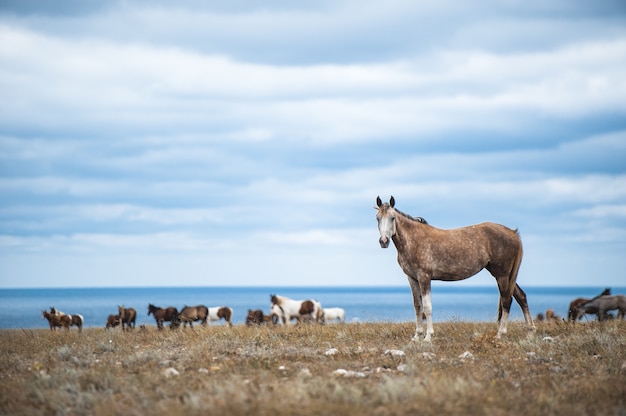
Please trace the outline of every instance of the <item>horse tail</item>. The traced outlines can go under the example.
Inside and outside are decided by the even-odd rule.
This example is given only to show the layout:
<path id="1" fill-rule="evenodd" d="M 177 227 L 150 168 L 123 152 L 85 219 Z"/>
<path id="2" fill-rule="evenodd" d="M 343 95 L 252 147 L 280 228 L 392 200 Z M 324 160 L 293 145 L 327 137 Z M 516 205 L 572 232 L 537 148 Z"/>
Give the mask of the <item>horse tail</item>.
<path id="1" fill-rule="evenodd" d="M 515 233 L 517 238 L 518 246 L 517 252 L 509 275 L 509 279 L 508 296 L 511 297 L 514 295 L 515 290 L 518 286 L 517 285 L 517 278 L 523 255 L 523 247 L 519 233 L 516 228 Z"/>

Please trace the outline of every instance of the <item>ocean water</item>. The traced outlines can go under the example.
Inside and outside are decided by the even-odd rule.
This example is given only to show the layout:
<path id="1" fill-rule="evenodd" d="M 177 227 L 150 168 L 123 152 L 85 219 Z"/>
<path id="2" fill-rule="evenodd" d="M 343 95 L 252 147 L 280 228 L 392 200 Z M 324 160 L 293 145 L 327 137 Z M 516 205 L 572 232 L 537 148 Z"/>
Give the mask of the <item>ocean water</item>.
<path id="1" fill-rule="evenodd" d="M 41 316 L 42 310 L 54 307 L 66 313 L 80 313 L 85 317 L 85 327 L 104 327 L 109 314 L 117 314 L 118 305 L 135 308 L 138 314 L 137 325 L 155 325 L 154 319 L 146 314 L 148 303 L 163 307 L 174 306 L 180 309 L 185 305 L 230 306 L 234 310 L 233 324 L 242 324 L 245 320 L 248 309 L 262 309 L 265 313 L 269 312 L 270 294 L 277 294 L 295 299 L 314 298 L 321 302 L 323 307 L 341 307 L 345 309 L 347 322 L 413 322 L 415 318 L 410 290 L 408 286 L 404 287 L 197 287 L 89 288 L 0 289 L 0 328 L 48 328 L 48 324 Z M 495 322 L 497 317 L 498 293 L 496 286 L 484 287 L 467 286 L 462 283 L 450 283 L 434 282 L 432 290 L 433 316 L 435 322 L 453 321 Z M 592 297 L 600 293 L 605 287 L 525 287 L 533 317 L 552 308 L 559 316 L 566 316 L 569 303 L 577 297 Z M 520 307 L 513 301 L 511 320 L 523 320 Z M 613 294 L 626 293 L 626 288 L 612 288 Z"/>

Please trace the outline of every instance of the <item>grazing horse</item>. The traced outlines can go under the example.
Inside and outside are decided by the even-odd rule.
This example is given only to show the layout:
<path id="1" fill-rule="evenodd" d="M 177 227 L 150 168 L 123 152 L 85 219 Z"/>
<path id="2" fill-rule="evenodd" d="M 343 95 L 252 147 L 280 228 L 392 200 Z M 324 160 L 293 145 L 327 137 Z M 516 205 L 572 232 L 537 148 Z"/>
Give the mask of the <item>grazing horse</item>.
<path id="1" fill-rule="evenodd" d="M 598 321 L 607 320 L 607 311 L 618 310 L 618 317 L 624 319 L 626 312 L 626 295 L 613 295 L 615 296 L 606 295 L 604 296 L 599 296 L 580 306 L 577 313 L 577 319 L 580 319 L 589 310 L 597 310 Z"/>
<path id="2" fill-rule="evenodd" d="M 186 306 L 180 311 L 179 316 L 180 321 L 183 322 L 183 327 L 188 323 L 190 327 L 193 327 L 191 322 L 200 321 L 202 325 L 207 325 L 208 312 L 208 308 L 203 305 L 200 305 L 192 307 Z"/>
<path id="3" fill-rule="evenodd" d="M 217 307 L 208 307 L 208 318 L 209 322 L 219 321 L 220 319 L 224 319 L 228 326 L 233 326 L 231 321 L 233 314 L 233 309 L 227 306 L 219 306 Z"/>
<path id="4" fill-rule="evenodd" d="M 265 315 L 261 309 L 252 310 L 248 308 L 248 313 L 245 322 L 247 326 L 267 324 L 268 322 L 277 323 L 272 319 L 272 315 Z"/>
<path id="5" fill-rule="evenodd" d="M 318 322 L 322 321 L 323 310 L 319 301 L 311 299 L 305 300 L 293 300 L 284 296 L 274 295 L 270 295 L 271 301 L 271 315 L 276 315 L 283 324 L 285 324 L 295 318 L 299 323 L 305 320 Z"/>
<path id="6" fill-rule="evenodd" d="M 377 196 L 377 219 L 380 236 L 379 243 L 382 248 L 387 248 L 392 240 L 398 252 L 398 263 L 407 276 L 412 292 L 417 324 L 413 340 L 418 340 L 423 331 L 420 319 L 424 310 L 428 327 L 423 341 L 430 341 L 434 332 L 432 320 L 431 280 L 454 281 L 466 279 L 476 274 L 483 269 L 487 269 L 496 279 L 500 294 L 498 309 L 499 328 L 496 337 L 499 338 L 507 332 L 507 324 L 513 296 L 521 307 L 527 324 L 535 331 L 528 305 L 526 295 L 516 282 L 523 253 L 521 240 L 517 231 L 495 223 L 486 223 L 450 230 L 443 230 L 431 226 L 394 208 L 395 201 L 392 195 L 389 203 L 384 203 Z"/>
<path id="7" fill-rule="evenodd" d="M 337 307 L 331 308 L 323 308 L 323 322 L 333 322 L 337 320 L 341 323 L 345 322 L 345 309 Z"/>
<path id="8" fill-rule="evenodd" d="M 569 306 L 568 313 L 568 321 L 575 322 L 577 318 L 578 314 L 578 310 L 581 305 L 588 302 L 601 296 L 611 295 L 611 288 L 607 288 L 601 293 L 592 299 L 586 298 L 578 298 L 572 301 Z M 597 310 L 589 309 L 586 313 L 593 314 L 597 314 L 598 312 Z M 598 314 L 598 319 L 600 320 L 602 319 Z M 577 319 L 582 319 L 582 314 L 581 317 Z"/>
<path id="9" fill-rule="evenodd" d="M 178 326 L 178 309 L 172 306 L 165 308 L 157 307 L 152 304 L 148 304 L 148 316 L 152 314 L 157 324 L 159 330 L 163 329 L 163 323 L 167 321 L 171 322 L 170 327 L 172 329 Z"/>
<path id="10" fill-rule="evenodd" d="M 120 325 L 120 316 L 118 315 L 112 315 L 112 314 L 108 316 L 107 321 L 105 328 L 106 329 L 113 328 L 119 325 Z"/>
<path id="11" fill-rule="evenodd" d="M 70 315 L 65 314 L 61 315 L 57 314 L 53 314 L 49 312 L 44 310 L 42 313 L 42 319 L 47 319 L 49 323 L 50 330 L 56 330 L 57 327 L 61 328 L 62 327 L 69 331 L 70 327 L 72 324 L 72 319 Z"/>
<path id="12" fill-rule="evenodd" d="M 135 308 L 126 308 L 123 306 L 118 306 L 118 315 L 120 319 L 120 322 L 122 326 L 122 330 L 128 329 L 129 330 L 135 327 L 137 314 Z M 126 324 L 126 329 L 125 327 Z"/>

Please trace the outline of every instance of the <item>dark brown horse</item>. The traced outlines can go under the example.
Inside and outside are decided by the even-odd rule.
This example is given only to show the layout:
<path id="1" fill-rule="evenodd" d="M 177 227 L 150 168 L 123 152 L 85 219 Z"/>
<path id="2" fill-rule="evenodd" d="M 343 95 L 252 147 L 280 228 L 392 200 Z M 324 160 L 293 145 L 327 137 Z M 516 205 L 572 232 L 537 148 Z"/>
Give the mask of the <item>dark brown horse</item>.
<path id="1" fill-rule="evenodd" d="M 113 328 L 119 325 L 120 325 L 120 319 L 119 315 L 112 315 L 112 314 L 108 316 L 107 321 L 105 328 L 106 329 Z"/>
<path id="2" fill-rule="evenodd" d="M 261 309 L 252 310 L 248 308 L 248 314 L 245 322 L 247 326 L 267 324 L 266 323 L 272 322 L 272 317 L 269 315 L 265 315 Z"/>
<path id="3" fill-rule="evenodd" d="M 148 316 L 152 314 L 157 324 L 158 329 L 163 329 L 163 323 L 167 321 L 167 322 L 171 322 L 170 328 L 174 328 L 178 326 L 178 309 L 172 306 L 166 308 L 162 308 L 149 304 L 148 307 Z"/>
<path id="4" fill-rule="evenodd" d="M 137 314 L 135 308 L 126 308 L 123 306 L 118 306 L 118 312 L 122 327 L 123 332 L 126 328 L 125 329 L 125 325 L 129 330 L 135 327 L 136 319 Z"/>
<path id="5" fill-rule="evenodd" d="M 575 322 L 577 318 L 578 314 L 578 310 L 580 306 L 598 297 L 602 296 L 611 295 L 611 289 L 607 287 L 604 291 L 592 299 L 588 298 L 578 298 L 572 301 L 569 306 L 568 313 L 568 322 Z M 593 314 L 597 314 L 599 311 L 588 308 L 586 313 Z M 598 315 L 598 319 L 600 320 L 603 318 Z M 582 319 L 582 314 L 581 317 L 577 319 Z"/>
<path id="6" fill-rule="evenodd" d="M 590 310 L 596 311 L 599 320 L 602 321 L 608 319 L 607 311 L 618 310 L 618 317 L 624 319 L 626 312 L 626 295 L 606 295 L 604 296 L 599 296 L 583 304 L 578 308 L 577 319 L 579 319 Z"/>
<path id="7" fill-rule="evenodd" d="M 420 318 L 423 310 L 426 314 L 427 328 L 424 340 L 429 342 L 434 331 L 432 321 L 431 280 L 456 281 L 471 277 L 486 268 L 495 278 L 500 292 L 500 300 L 498 306 L 498 318 L 499 326 L 497 338 L 506 333 L 511 304 L 514 296 L 522 310 L 527 324 L 534 330 L 535 328 L 528 306 L 526 295 L 516 282 L 523 253 L 521 240 L 517 231 L 495 223 L 486 223 L 450 230 L 443 230 L 430 226 L 424 221 L 405 214 L 394 208 L 396 202 L 392 196 L 389 203 L 384 203 L 377 197 L 377 218 L 380 237 L 379 242 L 382 248 L 387 248 L 392 240 L 398 252 L 398 263 L 407 276 L 412 292 L 417 324 L 414 340 L 418 340 L 423 332 Z"/>
<path id="8" fill-rule="evenodd" d="M 53 314 L 49 312 L 44 310 L 42 313 L 42 319 L 47 319 L 49 323 L 50 330 L 56 330 L 57 327 L 61 328 L 62 327 L 69 330 L 72 323 L 72 319 L 70 315 L 64 314 Z"/>
<path id="9" fill-rule="evenodd" d="M 207 325 L 207 320 L 209 312 L 208 308 L 203 305 L 200 305 L 191 307 L 186 306 L 180 311 L 179 316 L 179 320 L 183 323 L 183 327 L 188 323 L 190 327 L 193 327 L 192 322 L 201 321 L 201 325 Z"/>

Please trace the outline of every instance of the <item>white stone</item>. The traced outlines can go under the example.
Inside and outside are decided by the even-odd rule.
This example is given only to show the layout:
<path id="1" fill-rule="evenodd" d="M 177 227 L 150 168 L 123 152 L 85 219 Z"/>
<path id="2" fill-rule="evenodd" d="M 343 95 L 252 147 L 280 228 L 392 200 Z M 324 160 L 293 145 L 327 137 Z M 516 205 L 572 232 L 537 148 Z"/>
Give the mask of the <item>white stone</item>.
<path id="1" fill-rule="evenodd" d="M 403 357 L 405 356 L 405 352 L 401 350 L 390 349 L 386 349 L 384 353 L 386 355 L 390 355 L 396 357 Z"/>

